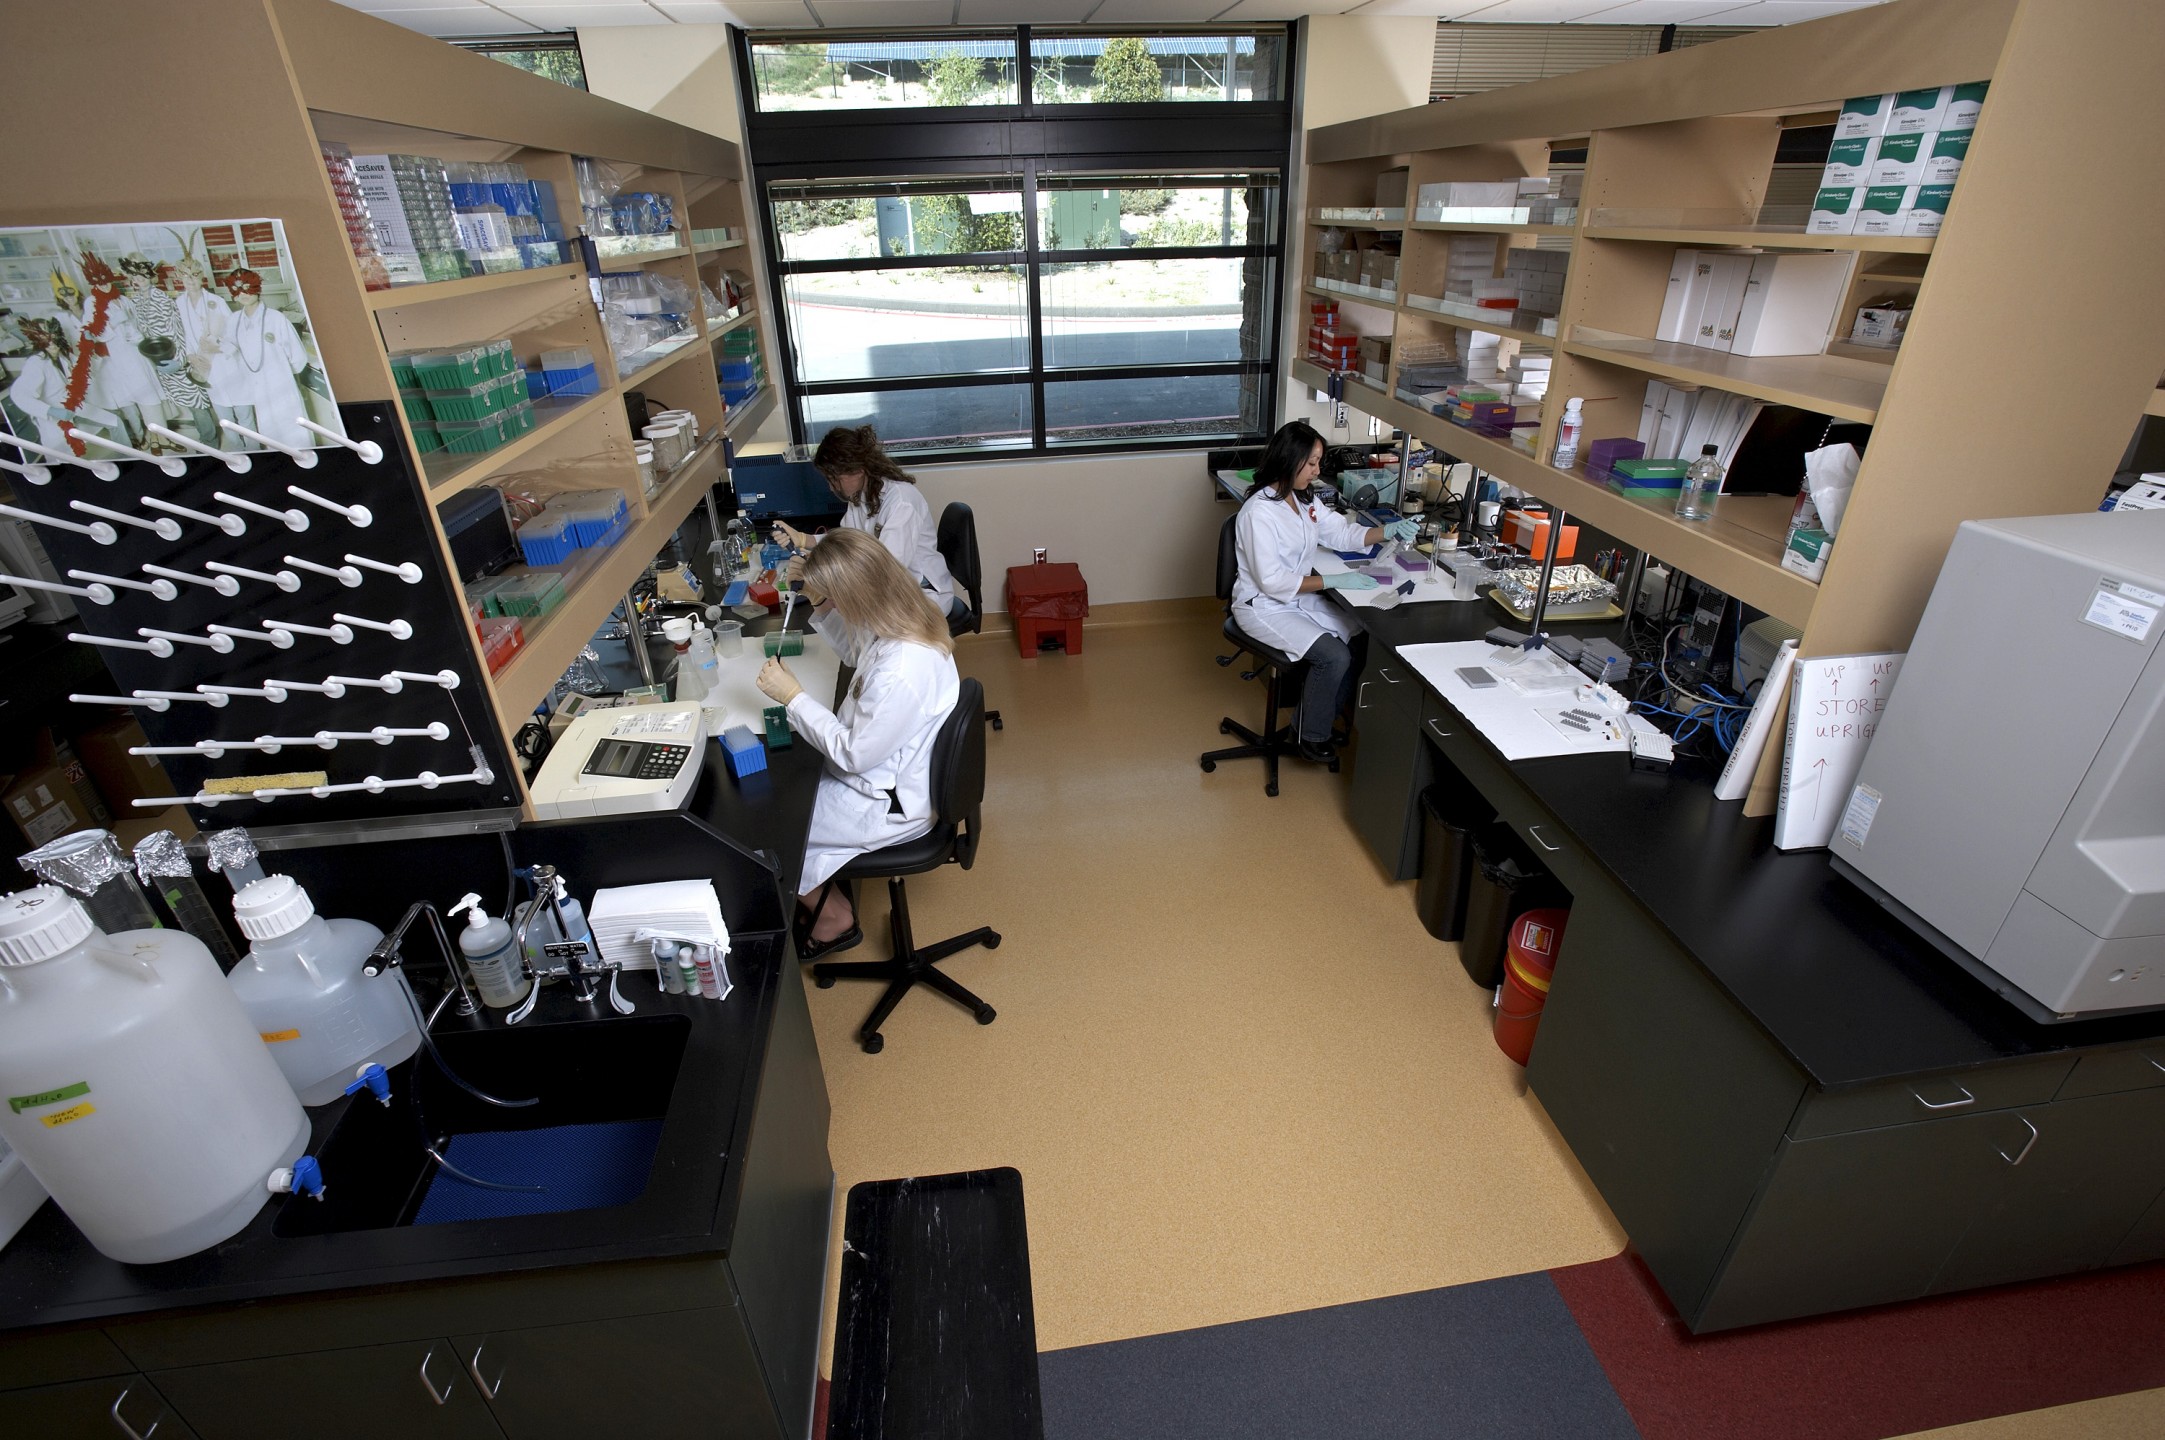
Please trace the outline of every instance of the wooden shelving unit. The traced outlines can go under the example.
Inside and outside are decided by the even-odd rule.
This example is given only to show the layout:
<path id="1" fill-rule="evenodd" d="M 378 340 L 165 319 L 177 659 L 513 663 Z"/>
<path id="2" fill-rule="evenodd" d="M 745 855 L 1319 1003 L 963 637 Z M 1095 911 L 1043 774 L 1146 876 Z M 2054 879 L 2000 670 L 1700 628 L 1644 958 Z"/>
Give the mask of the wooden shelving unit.
<path id="1" fill-rule="evenodd" d="M 1413 220 L 1408 222 L 1405 228 L 1412 231 L 1448 234 L 1530 236 L 1538 238 L 1551 237 L 1568 237 L 1576 234 L 1575 227 L 1566 225 L 1525 223 L 1446 222 Z"/>
<path id="2" fill-rule="evenodd" d="M 141 225 L 274 215 L 281 220 L 323 365 L 340 402 L 387 402 L 411 453 L 412 431 L 395 400 L 388 353 L 507 339 L 528 366 L 544 348 L 587 347 L 603 380 L 596 395 L 538 402 L 534 429 L 489 453 L 418 456 L 421 504 L 433 507 L 471 485 L 495 482 L 541 492 L 614 488 L 624 493 L 632 523 L 613 547 L 582 554 L 559 608 L 533 624 L 521 653 L 486 686 L 499 728 L 511 737 L 674 530 L 727 471 L 714 337 L 757 320 L 750 315 L 709 330 L 695 305 L 692 330 L 674 350 L 647 358 L 621 380 L 583 265 L 567 263 L 371 292 L 362 284 L 318 146 L 324 142 L 465 161 L 514 161 L 552 186 L 568 231 L 578 224 L 575 155 L 609 159 L 632 173 L 627 188 L 671 195 L 681 232 L 727 224 L 746 234 L 743 158 L 734 144 L 472 54 L 325 0 L 202 0 L 187 6 L 144 6 L 120 35 L 96 36 L 71 23 L 36 21 L 52 78 L 120 64 L 135 84 L 71 134 L 65 163 L 19 146 L 0 167 L 0 225 L 110 220 Z M 696 416 L 707 445 L 650 497 L 638 475 L 624 396 L 632 390 Z M 647 270 L 690 285 L 729 262 L 757 266 L 757 250 L 740 240 L 695 246 L 689 243 L 602 259 L 603 272 Z M 156 106 L 189 76 L 232 73 L 248 80 L 198 91 L 187 112 L 192 134 L 213 140 L 174 148 L 141 143 L 172 119 Z"/>
<path id="3" fill-rule="evenodd" d="M 691 248 L 693 253 L 699 255 L 711 254 L 744 247 L 746 242 L 743 238 L 719 241 L 697 242 Z"/>
<path id="4" fill-rule="evenodd" d="M 1579 223 L 1550 230 L 1572 239 L 1557 339 L 1399 304 L 1392 316 L 1495 333 L 1554 352 L 1554 368 L 1533 453 L 1351 385 L 1346 401 L 1803 630 L 1806 656 L 1906 647 L 1957 525 L 1967 519 L 2094 509 L 2139 417 L 2164 414 L 2165 329 L 2165 198 L 2122 179 L 2155 168 L 2142 134 L 2165 129 L 2165 105 L 2153 83 L 2157 38 L 2114 0 L 2068 0 L 2051 12 L 2013 0 L 1897 0 L 1887 4 L 1614 66 L 1323 128 L 1307 135 L 1306 204 L 1315 208 L 1372 204 L 1377 176 L 1404 167 L 1409 185 L 1547 174 L 1551 144 L 1587 149 Z M 1547 463 L 1565 397 L 1586 398 L 1582 443 L 1635 433 L 1648 380 L 1719 389 L 1873 425 L 1872 438 L 1822 584 L 1780 567 L 1789 500 L 1725 496 L 1712 522 L 1693 524 Z M 1841 97 L 1982 79 L 1993 82 L 1948 218 L 1937 237 L 1826 236 L 1754 223 L 1699 223 L 1710 217 L 1758 215 L 1784 124 L 1827 123 Z M 1836 335 L 1859 303 L 1892 290 L 1918 299 L 1900 350 L 1879 352 L 1834 339 L 1816 356 L 1745 357 L 1651 340 L 1676 247 L 1854 251 L 1858 257 Z M 1310 208 L 1307 241 L 1321 225 L 1401 232 L 1400 297 L 1427 292 L 1452 236 L 1494 233 L 1498 275 L 1512 246 L 1542 227 L 1317 222 Z M 2057 270 L 2112 278 L 2112 300 L 2071 324 L 2048 287 L 2010 282 L 2049 232 Z M 2110 224 L 2053 225 L 2035 197 L 2074 182 L 2132 195 Z M 2059 405 L 2026 407 L 2006 395 L 2006 337 L 2020 336 L 2023 373 L 2083 375 Z M 1748 808 L 1771 810 L 1779 746 L 1763 764 Z M 1291 378 L 1320 385 L 1322 372 L 1295 360 Z M 2142 93 L 2142 117 L 2124 113 L 2128 92 Z"/>

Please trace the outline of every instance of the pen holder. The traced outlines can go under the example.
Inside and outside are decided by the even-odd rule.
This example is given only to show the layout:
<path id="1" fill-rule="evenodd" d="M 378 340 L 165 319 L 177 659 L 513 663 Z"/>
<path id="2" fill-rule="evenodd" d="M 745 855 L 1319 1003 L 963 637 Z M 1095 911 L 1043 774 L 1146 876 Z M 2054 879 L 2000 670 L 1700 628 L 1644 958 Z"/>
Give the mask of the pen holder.
<path id="1" fill-rule="evenodd" d="M 802 655 L 804 646 L 803 636 L 799 633 L 770 633 L 763 637 L 764 654 L 770 657 L 784 657 Z"/>
<path id="2" fill-rule="evenodd" d="M 789 725 L 786 706 L 771 706 L 763 710 L 765 738 L 768 749 L 788 748 L 793 742 L 793 733 Z"/>

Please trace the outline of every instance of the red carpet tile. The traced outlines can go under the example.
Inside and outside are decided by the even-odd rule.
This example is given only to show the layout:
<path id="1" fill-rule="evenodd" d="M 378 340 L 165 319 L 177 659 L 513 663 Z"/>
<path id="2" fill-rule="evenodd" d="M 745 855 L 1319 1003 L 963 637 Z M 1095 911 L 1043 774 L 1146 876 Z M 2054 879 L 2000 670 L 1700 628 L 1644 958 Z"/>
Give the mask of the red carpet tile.
<path id="1" fill-rule="evenodd" d="M 1611 1260 L 1551 1271 L 1552 1278 L 1645 1440 L 1871 1440 L 2165 1385 L 2165 1264 L 2128 1267 L 1698 1337 L 1690 1335 L 1637 1256 L 1628 1252 Z"/>
<path id="2" fill-rule="evenodd" d="M 819 1376 L 816 1382 L 815 1402 L 810 1433 L 811 1440 L 824 1440 L 828 1432 L 828 1411 L 830 1398 L 831 1382 L 826 1376 Z"/>

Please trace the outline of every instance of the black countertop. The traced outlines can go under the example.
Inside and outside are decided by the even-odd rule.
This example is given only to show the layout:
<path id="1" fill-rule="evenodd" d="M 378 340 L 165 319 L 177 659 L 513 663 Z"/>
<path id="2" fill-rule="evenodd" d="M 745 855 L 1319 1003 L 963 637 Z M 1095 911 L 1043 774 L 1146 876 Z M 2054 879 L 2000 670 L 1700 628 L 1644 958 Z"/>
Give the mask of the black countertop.
<path id="1" fill-rule="evenodd" d="M 2165 1036 L 2165 1012 L 2050 1025 L 2031 1021 L 1833 871 L 1826 851 L 1780 852 L 1772 846 L 1773 817 L 1746 818 L 1741 803 L 1716 801 L 1709 767 L 1685 760 L 1665 775 L 1634 771 L 1623 753 L 1502 762 L 1596 864 L 1653 917 L 1819 1086 L 1836 1089 L 2070 1049 Z M 1486 599 L 1476 603 L 1443 601 L 1381 610 L 1348 607 L 1374 643 L 1392 647 L 1476 639 L 1507 618 Z M 1615 636 L 1617 624 L 1552 624 L 1552 633 Z"/>

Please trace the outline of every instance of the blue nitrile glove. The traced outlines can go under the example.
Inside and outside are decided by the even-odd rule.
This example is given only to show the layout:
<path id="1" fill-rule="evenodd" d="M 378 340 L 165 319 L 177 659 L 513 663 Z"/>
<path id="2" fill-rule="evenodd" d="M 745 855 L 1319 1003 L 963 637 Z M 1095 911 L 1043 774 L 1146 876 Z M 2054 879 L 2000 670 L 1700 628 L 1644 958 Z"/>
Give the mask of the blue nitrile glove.
<path id="1" fill-rule="evenodd" d="M 1323 586 L 1327 589 L 1364 590 L 1378 588 L 1379 582 L 1367 575 L 1359 572 L 1350 571 L 1322 576 Z"/>
<path id="2" fill-rule="evenodd" d="M 1403 518 L 1389 523 L 1383 527 L 1384 538 L 1410 544 L 1417 537 L 1418 525 L 1416 521 Z"/>

